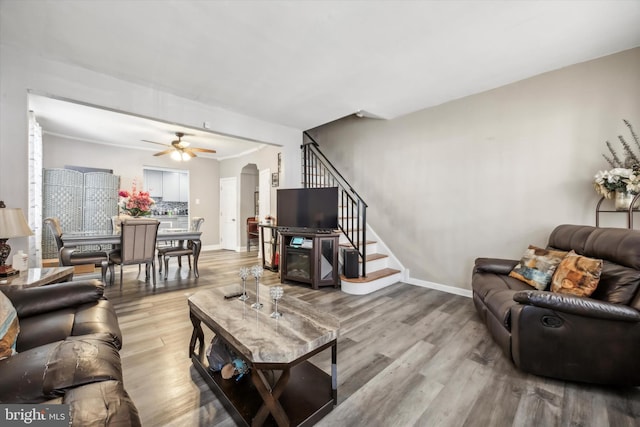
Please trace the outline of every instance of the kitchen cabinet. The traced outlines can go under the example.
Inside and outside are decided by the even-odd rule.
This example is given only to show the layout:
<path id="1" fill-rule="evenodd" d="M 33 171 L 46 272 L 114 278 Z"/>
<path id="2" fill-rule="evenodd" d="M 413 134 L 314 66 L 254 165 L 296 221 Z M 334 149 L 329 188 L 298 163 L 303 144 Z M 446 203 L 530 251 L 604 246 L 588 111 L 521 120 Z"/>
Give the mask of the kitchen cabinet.
<path id="1" fill-rule="evenodd" d="M 163 171 L 163 190 L 162 201 L 180 201 L 180 180 L 178 172 L 171 172 Z"/>
<path id="2" fill-rule="evenodd" d="M 163 171 L 146 169 L 144 171 L 144 187 L 146 192 L 147 190 L 152 198 L 163 198 Z"/>
<path id="3" fill-rule="evenodd" d="M 163 201 L 172 202 L 189 202 L 189 174 L 181 172 L 165 171 L 149 169 L 144 169 L 144 189 L 149 192 L 151 197 L 159 199 Z"/>
<path id="4" fill-rule="evenodd" d="M 182 202 L 188 202 L 189 200 L 189 175 L 185 173 L 180 173 L 179 176 L 179 201 Z"/>

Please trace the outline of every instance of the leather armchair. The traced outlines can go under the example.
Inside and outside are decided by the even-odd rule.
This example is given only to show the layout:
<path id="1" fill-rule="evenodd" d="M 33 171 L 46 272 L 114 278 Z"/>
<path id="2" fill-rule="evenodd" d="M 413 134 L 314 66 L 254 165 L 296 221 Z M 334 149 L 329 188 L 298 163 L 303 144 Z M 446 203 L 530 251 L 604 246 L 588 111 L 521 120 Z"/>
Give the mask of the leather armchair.
<path id="1" fill-rule="evenodd" d="M 524 283 L 507 275 L 518 261 L 486 258 L 477 258 L 472 279 L 473 299 L 479 314 L 497 343 L 519 369 L 538 375 L 568 380 L 601 384 L 640 385 L 640 368 L 637 362 L 640 358 L 640 231 L 572 225 L 560 225 L 549 236 L 548 247 L 567 251 L 572 250 L 582 255 L 603 260 L 603 271 L 596 291 L 588 298 L 536 290 Z"/>
<path id="2" fill-rule="evenodd" d="M 18 315 L 20 330 L 16 344 L 16 354 L 0 361 L 0 403 L 66 403 L 70 405 L 73 426 L 106 425 L 112 426 L 123 425 L 139 426 L 140 422 L 137 410 L 124 388 L 119 350 L 122 344 L 122 336 L 114 309 L 110 302 L 103 297 L 104 285 L 98 280 L 60 283 L 35 288 L 23 288 L 4 286 L 0 289 L 12 302 Z"/>

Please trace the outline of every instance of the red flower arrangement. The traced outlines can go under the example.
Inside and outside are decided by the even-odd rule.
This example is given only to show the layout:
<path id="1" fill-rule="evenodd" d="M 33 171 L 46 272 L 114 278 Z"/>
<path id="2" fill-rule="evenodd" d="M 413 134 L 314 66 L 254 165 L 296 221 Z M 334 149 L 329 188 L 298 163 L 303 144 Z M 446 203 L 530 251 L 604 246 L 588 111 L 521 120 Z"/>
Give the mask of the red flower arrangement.
<path id="1" fill-rule="evenodd" d="M 125 212 L 134 217 L 147 216 L 151 214 L 151 208 L 155 205 L 155 201 L 150 196 L 148 192 L 144 191 L 138 191 L 136 182 L 134 179 L 131 192 L 121 189 L 118 194 L 120 198 L 119 205 L 120 209 Z"/>

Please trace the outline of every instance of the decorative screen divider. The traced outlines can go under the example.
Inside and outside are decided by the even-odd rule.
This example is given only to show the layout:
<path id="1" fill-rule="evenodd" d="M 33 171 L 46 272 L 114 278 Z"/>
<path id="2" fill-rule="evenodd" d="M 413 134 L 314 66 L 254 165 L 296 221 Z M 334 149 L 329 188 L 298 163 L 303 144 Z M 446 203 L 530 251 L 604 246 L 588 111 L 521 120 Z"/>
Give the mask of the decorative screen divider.
<path id="1" fill-rule="evenodd" d="M 101 172 L 92 172 L 84 173 L 67 169 L 44 169 L 43 176 L 43 218 L 52 217 L 58 218 L 63 232 L 80 231 L 111 231 L 111 217 L 117 215 L 118 190 L 120 180 L 119 176 Z M 43 258 L 58 258 L 57 249 L 53 235 L 47 228 L 43 228 L 42 247 Z M 83 247 L 82 250 L 97 250 L 97 247 Z"/>

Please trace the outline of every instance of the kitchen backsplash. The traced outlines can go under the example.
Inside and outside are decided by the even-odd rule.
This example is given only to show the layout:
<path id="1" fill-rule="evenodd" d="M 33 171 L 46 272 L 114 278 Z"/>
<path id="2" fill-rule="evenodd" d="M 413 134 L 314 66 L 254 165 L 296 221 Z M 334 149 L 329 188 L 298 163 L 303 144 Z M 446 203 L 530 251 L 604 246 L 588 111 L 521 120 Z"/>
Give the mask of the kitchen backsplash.
<path id="1" fill-rule="evenodd" d="M 159 198 L 155 198 L 156 203 L 152 211 L 152 215 L 188 215 L 188 202 L 173 202 L 163 201 Z"/>

